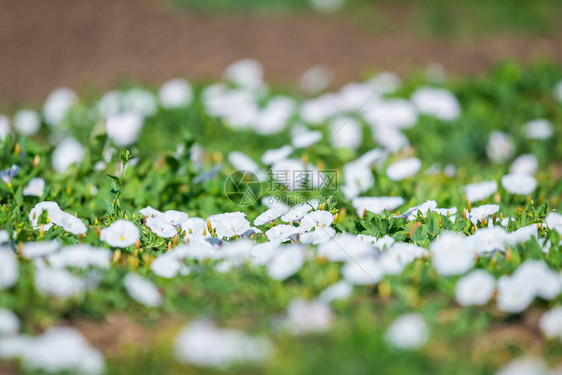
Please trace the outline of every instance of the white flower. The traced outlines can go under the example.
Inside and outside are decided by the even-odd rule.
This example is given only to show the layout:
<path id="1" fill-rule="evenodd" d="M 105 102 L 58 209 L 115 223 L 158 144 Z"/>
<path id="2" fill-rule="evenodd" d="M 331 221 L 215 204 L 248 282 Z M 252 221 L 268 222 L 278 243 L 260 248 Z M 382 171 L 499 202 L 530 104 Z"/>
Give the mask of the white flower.
<path id="1" fill-rule="evenodd" d="M 0 140 L 3 141 L 7 136 L 7 135 L 11 134 L 8 116 L 0 114 Z"/>
<path id="2" fill-rule="evenodd" d="M 546 216 L 545 221 L 549 229 L 558 231 L 561 235 L 562 233 L 562 214 L 557 213 L 555 212 L 551 212 Z"/>
<path id="3" fill-rule="evenodd" d="M 505 244 L 507 242 L 508 236 L 507 232 L 502 227 L 498 226 L 490 226 L 492 227 L 478 229 L 472 236 L 467 239 L 471 244 L 475 252 L 479 254 L 489 253 L 495 251 L 500 251 L 504 250 Z"/>
<path id="4" fill-rule="evenodd" d="M 456 299 L 460 305 L 464 306 L 471 305 L 485 305 L 490 299 L 495 289 L 495 279 L 488 272 L 481 270 L 475 270 L 460 279 L 456 285 Z"/>
<path id="5" fill-rule="evenodd" d="M 164 213 L 158 218 L 167 222 L 175 227 L 179 227 L 189 219 L 189 218 L 188 214 L 180 211 L 174 210 L 168 210 Z"/>
<path id="6" fill-rule="evenodd" d="M 321 301 L 307 301 L 299 298 L 291 301 L 287 309 L 287 317 L 285 323 L 285 327 L 293 333 L 296 334 L 304 334 L 314 332 L 320 332 L 327 331 L 330 327 L 333 321 L 333 316 L 330 307 L 327 302 Z"/>
<path id="7" fill-rule="evenodd" d="M 57 239 L 53 240 L 36 242 L 27 242 L 22 245 L 21 255 L 26 258 L 31 259 L 39 258 L 53 253 L 59 250 L 60 246 L 60 241 Z"/>
<path id="8" fill-rule="evenodd" d="M 460 234 L 455 232 L 443 232 L 431 243 L 430 248 L 432 255 L 433 253 L 432 263 L 438 274 L 444 276 L 454 275 L 463 273 L 471 269 L 475 261 L 471 243 L 467 238 Z"/>
<path id="9" fill-rule="evenodd" d="M 55 373 L 77 373 L 91 375 L 99 375 L 103 373 L 105 368 L 105 362 L 101 353 L 89 345 L 79 331 L 69 327 L 53 327 L 44 332 L 43 334 L 35 338 L 29 338 L 25 336 L 17 336 L 11 341 L 5 343 L 11 347 L 2 349 L 8 349 L 11 358 L 16 357 L 21 358 L 24 368 L 32 371 L 43 370 L 40 372 Z"/>
<path id="10" fill-rule="evenodd" d="M 368 242 L 364 241 L 357 237 L 350 234 L 339 234 L 332 239 L 334 240 L 321 244 L 317 249 L 317 257 L 325 258 L 331 261 L 340 261 L 344 262 L 351 261 L 354 259 L 361 259 L 368 255 L 373 254 L 374 250 L 372 246 Z"/>
<path id="11" fill-rule="evenodd" d="M 148 280 L 134 273 L 130 273 L 125 276 L 124 283 L 127 292 L 131 298 L 140 303 L 146 306 L 151 307 L 155 307 L 161 305 L 162 301 L 162 298 L 158 290 L 154 284 Z"/>
<path id="12" fill-rule="evenodd" d="M 300 223 L 299 229 L 303 232 L 309 231 L 313 228 L 318 227 L 329 227 L 333 223 L 334 219 L 334 215 L 327 211 L 317 210 L 306 214 L 302 219 Z"/>
<path id="13" fill-rule="evenodd" d="M 538 160 L 536 156 L 532 154 L 524 154 L 516 158 L 512 164 L 510 168 L 510 173 L 515 174 L 526 174 L 531 175 L 535 173 L 538 168 Z"/>
<path id="14" fill-rule="evenodd" d="M 14 177 L 19 173 L 20 169 L 20 167 L 16 165 L 12 165 L 10 168 L 0 171 L 0 177 L 5 184 L 11 184 L 12 182 L 13 177 Z"/>
<path id="15" fill-rule="evenodd" d="M 138 211 L 144 216 L 149 217 L 154 217 L 154 218 L 158 217 L 163 214 L 163 213 L 155 209 L 150 206 L 148 206 Z"/>
<path id="16" fill-rule="evenodd" d="M 264 224 L 268 222 L 272 222 L 279 217 L 285 214 L 288 210 L 286 206 L 280 205 L 276 205 L 271 208 L 268 209 L 257 217 L 254 221 L 254 225 L 258 226 Z"/>
<path id="17" fill-rule="evenodd" d="M 32 225 L 34 230 L 40 229 L 42 225 L 45 232 L 54 225 L 53 221 L 60 216 L 63 212 L 60 208 L 56 202 L 45 201 L 36 204 L 29 214 L 29 219 Z M 43 211 L 47 211 L 47 224 L 39 224 L 39 218 L 43 212 Z"/>
<path id="18" fill-rule="evenodd" d="M 238 170 L 243 171 L 249 171 L 255 174 L 257 174 L 260 169 L 258 164 L 252 159 L 248 156 L 241 152 L 237 151 L 232 151 L 234 152 L 229 153 L 228 158 L 229 162 Z"/>
<path id="19" fill-rule="evenodd" d="M 35 269 L 36 270 L 34 278 L 36 291 L 45 296 L 50 296 L 59 297 L 64 299 L 79 296 L 85 291 L 86 286 L 83 280 L 67 271 L 62 269 L 58 269 L 42 266 Z"/>
<path id="20" fill-rule="evenodd" d="M 15 114 L 14 119 L 14 126 L 17 131 L 21 134 L 28 136 L 35 135 L 39 131 L 41 124 L 41 120 L 39 116 L 35 111 L 28 109 L 21 109 Z"/>
<path id="21" fill-rule="evenodd" d="M 143 118 L 138 112 L 128 111 L 112 115 L 106 119 L 105 129 L 109 138 L 118 146 L 125 147 L 135 143 L 139 137 L 143 124 Z"/>
<path id="22" fill-rule="evenodd" d="M 288 97 L 278 96 L 279 97 L 274 97 L 269 100 L 265 107 L 258 111 L 256 118 L 253 120 L 252 127 L 257 134 L 264 135 L 270 135 L 279 133 L 285 129 L 296 108 L 296 103 L 294 99 Z"/>
<path id="23" fill-rule="evenodd" d="M 182 79 L 173 79 L 164 83 L 161 87 L 158 93 L 159 97 L 162 107 L 169 109 L 184 106 L 189 104 L 192 100 L 192 89 L 190 84 L 186 81 Z"/>
<path id="24" fill-rule="evenodd" d="M 352 200 L 352 205 L 357 211 L 358 216 L 361 217 L 363 216 L 363 211 L 366 210 L 378 215 L 382 213 L 385 210 L 390 211 L 395 209 L 399 207 L 404 203 L 404 199 L 401 197 L 359 197 Z"/>
<path id="25" fill-rule="evenodd" d="M 23 193 L 24 196 L 35 196 L 40 197 L 44 194 L 45 181 L 44 179 L 37 177 L 31 179 L 26 187 L 24 188 Z"/>
<path id="26" fill-rule="evenodd" d="M 481 206 L 472 208 L 469 214 L 469 218 L 471 222 L 475 225 L 483 220 L 481 219 L 486 219 L 494 214 L 499 211 L 499 206 L 494 204 L 487 204 Z"/>
<path id="27" fill-rule="evenodd" d="M 546 365 L 541 359 L 531 358 L 520 358 L 510 362 L 494 374 L 497 375 L 546 375 L 550 374 Z"/>
<path id="28" fill-rule="evenodd" d="M 76 235 L 80 234 L 84 234 L 87 232 L 87 228 L 83 222 L 78 218 L 72 215 L 62 211 L 62 213 L 54 219 L 54 223 L 62 227 L 65 231 Z"/>
<path id="29" fill-rule="evenodd" d="M 539 322 L 539 326 L 546 338 L 552 340 L 556 339 L 562 342 L 562 307 L 559 306 L 544 313 L 541 317 Z"/>
<path id="30" fill-rule="evenodd" d="M 534 139 L 543 140 L 547 139 L 551 137 L 553 133 L 553 131 L 551 122 L 545 119 L 536 119 L 525 124 L 525 133 L 527 138 Z"/>
<path id="31" fill-rule="evenodd" d="M 285 214 L 281 216 L 281 221 L 286 222 L 294 222 L 292 221 L 298 222 L 310 211 L 312 210 L 312 207 L 307 203 L 303 203 L 290 208 Z"/>
<path id="32" fill-rule="evenodd" d="M 173 237 L 178 233 L 176 228 L 167 221 L 162 218 L 161 216 L 154 218 L 150 217 L 146 220 L 146 224 L 149 229 L 158 236 L 164 238 L 169 238 Z"/>
<path id="33" fill-rule="evenodd" d="M 254 338 L 236 330 L 218 328 L 212 323 L 208 321 L 195 321 L 182 329 L 177 337 L 175 341 L 175 355 L 178 360 L 185 363 L 190 363 L 198 366 L 223 367 L 233 363 L 242 363 L 246 362 L 255 363 L 263 362 L 273 355 L 273 347 L 269 340 L 265 338 Z"/>
<path id="34" fill-rule="evenodd" d="M 498 131 L 492 131 L 486 148 L 488 157 L 493 163 L 502 164 L 513 157 L 515 153 L 515 146 L 512 141 L 511 137 L 502 132 Z"/>
<path id="35" fill-rule="evenodd" d="M 361 145 L 363 138 L 362 128 L 359 122 L 355 119 L 348 117 L 339 117 L 332 120 L 329 125 L 329 139 L 333 147 L 338 148 L 356 149 Z"/>
<path id="36" fill-rule="evenodd" d="M 241 215 L 235 214 L 237 215 L 227 216 L 217 222 L 216 225 L 211 222 L 216 231 L 216 234 L 219 239 L 225 238 L 229 239 L 235 236 L 240 236 L 250 230 L 250 222 L 244 218 L 245 214 L 240 213 Z M 210 216 L 209 220 L 211 220 Z"/>
<path id="37" fill-rule="evenodd" d="M 188 236 L 191 234 L 203 235 L 203 233 L 209 235 L 206 221 L 204 219 L 197 217 L 191 217 L 181 224 L 181 233 L 185 232 L 185 235 Z"/>
<path id="38" fill-rule="evenodd" d="M 134 244 L 140 237 L 140 233 L 138 227 L 130 221 L 121 219 L 113 223 L 107 228 L 103 228 L 100 232 L 100 239 L 108 244 L 113 247 L 125 248 Z"/>
<path id="39" fill-rule="evenodd" d="M 421 161 L 417 158 L 407 158 L 391 164 L 387 169 L 386 173 L 389 179 L 394 181 L 398 181 L 414 176 L 418 172 L 421 167 Z"/>
<path id="40" fill-rule="evenodd" d="M 5 230 L 0 230 L 0 244 L 5 244 L 3 243 L 9 242 L 10 238 L 10 237 L 9 233 Z"/>
<path id="41" fill-rule="evenodd" d="M 233 63 L 226 68 L 223 74 L 225 79 L 237 85 L 251 89 L 256 89 L 263 85 L 263 73 L 264 75 L 263 67 L 260 62 L 252 59 L 243 59 Z"/>
<path id="42" fill-rule="evenodd" d="M 0 247 L 0 291 L 11 287 L 17 283 L 19 273 L 18 264 L 17 258 L 11 249 L 7 247 Z"/>
<path id="43" fill-rule="evenodd" d="M 519 278 L 511 278 L 507 276 L 503 276 L 499 279 L 498 286 L 497 306 L 500 311 L 512 313 L 518 313 L 524 311 L 532 302 L 535 296 L 533 287 L 527 284 Z"/>
<path id="44" fill-rule="evenodd" d="M 105 269 L 109 268 L 112 254 L 110 250 L 103 248 L 98 248 L 83 244 L 77 244 L 79 245 L 68 246 L 62 249 L 61 251 L 48 255 L 47 259 L 50 266 L 59 269 L 68 267 L 82 269 L 86 269 L 90 267 L 97 267 Z"/>
<path id="45" fill-rule="evenodd" d="M 319 93 L 326 89 L 331 83 L 333 78 L 333 74 L 331 70 L 326 66 L 321 65 L 317 65 L 309 69 L 300 77 L 299 84 L 300 87 L 303 92 L 308 95 L 314 95 Z"/>
<path id="46" fill-rule="evenodd" d="M 20 329 L 20 322 L 16 314 L 15 315 L 12 311 L 5 308 L 0 308 L 0 338 L 7 336 L 12 336 L 18 333 Z"/>
<path id="47" fill-rule="evenodd" d="M 52 158 L 53 167 L 57 173 L 62 173 L 66 171 L 71 165 L 75 164 L 79 164 L 83 161 L 85 154 L 83 146 L 77 141 L 73 138 L 70 137 L 65 139 L 58 145 L 53 153 Z"/>
<path id="48" fill-rule="evenodd" d="M 427 217 L 426 216 L 428 212 L 433 212 L 437 209 L 437 205 L 436 201 L 430 200 L 425 202 L 420 205 L 408 209 L 404 214 L 400 215 L 406 217 L 408 221 L 412 221 L 417 219 L 418 213 L 421 213 L 423 217 Z"/>
<path id="49" fill-rule="evenodd" d="M 464 188 L 465 193 L 469 202 L 475 202 L 483 200 L 489 197 L 497 191 L 498 186 L 496 181 L 482 181 L 484 182 L 475 183 L 467 185 Z"/>
<path id="50" fill-rule="evenodd" d="M 378 283 L 384 276 L 384 269 L 382 265 L 374 259 L 370 257 L 365 257 L 357 259 L 351 259 L 342 267 L 341 272 L 343 279 L 348 282 L 355 285 L 370 285 Z"/>
<path id="51" fill-rule="evenodd" d="M 348 298 L 351 296 L 353 289 L 353 285 L 344 281 L 340 281 L 330 286 L 322 291 L 317 299 L 324 302 L 329 303 L 335 300 L 343 300 Z"/>
<path id="52" fill-rule="evenodd" d="M 305 250 L 302 246 L 294 245 L 287 248 L 280 248 L 275 254 L 267 266 L 267 272 L 271 278 L 282 281 L 297 273 L 303 265 L 305 260 Z"/>
<path id="53" fill-rule="evenodd" d="M 374 101 L 373 104 L 365 108 L 363 116 L 368 123 L 372 126 L 404 129 L 413 127 L 418 122 L 418 114 L 416 109 L 410 101 L 403 99 L 386 99 L 382 100 Z"/>
<path id="54" fill-rule="evenodd" d="M 537 185 L 535 178 L 530 175 L 526 174 L 509 174 L 502 177 L 501 182 L 503 187 L 509 192 L 513 194 L 523 195 L 527 195 L 532 193 L 535 189 Z"/>
<path id="55" fill-rule="evenodd" d="M 333 13 L 341 9 L 345 4 L 346 0 L 308 0 L 312 8 L 316 11 L 320 13 Z"/>
<path id="56" fill-rule="evenodd" d="M 398 128 L 383 126 L 375 126 L 373 129 L 373 136 L 376 142 L 389 151 L 393 153 L 397 153 L 402 149 L 409 145 L 408 139 Z"/>
<path id="57" fill-rule="evenodd" d="M 357 197 L 359 194 L 368 190 L 374 185 L 375 179 L 370 166 L 365 165 L 357 161 L 344 164 L 344 185 L 342 190 L 347 198 L 349 199 Z"/>
<path id="58" fill-rule="evenodd" d="M 427 342 L 429 335 L 429 330 L 422 316 L 418 314 L 404 314 L 393 321 L 393 322 L 385 333 L 385 341 L 392 346 L 404 350 L 410 350 L 419 348 Z"/>
<path id="59" fill-rule="evenodd" d="M 427 87 L 423 87 L 416 90 L 411 97 L 412 101 L 420 113 L 436 117 L 444 121 L 454 121 L 460 116 L 461 110 L 460 105 L 456 97 L 449 91 L 444 89 Z"/>
<path id="60" fill-rule="evenodd" d="M 67 113 L 78 99 L 78 98 L 74 91 L 68 88 L 59 88 L 50 93 L 43 106 L 43 116 L 46 123 L 50 126 L 54 126 L 63 121 Z"/>
<path id="61" fill-rule="evenodd" d="M 286 159 L 293 151 L 293 147 L 289 145 L 285 145 L 280 148 L 276 149 L 269 150 L 264 153 L 261 159 L 264 164 L 268 165 L 272 165 L 278 162 Z"/>
<path id="62" fill-rule="evenodd" d="M 321 140 L 323 136 L 322 132 L 318 131 L 311 131 L 304 129 L 297 130 L 292 132 L 292 143 L 293 147 L 297 149 L 309 147 L 317 143 Z M 294 129 L 299 129 L 298 127 Z"/>

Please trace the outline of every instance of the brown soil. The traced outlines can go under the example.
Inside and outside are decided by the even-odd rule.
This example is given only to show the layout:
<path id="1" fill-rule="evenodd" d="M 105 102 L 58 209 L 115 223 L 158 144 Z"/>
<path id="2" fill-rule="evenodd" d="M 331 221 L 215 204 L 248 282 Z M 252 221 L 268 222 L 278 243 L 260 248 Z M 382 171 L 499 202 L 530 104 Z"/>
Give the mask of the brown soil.
<path id="1" fill-rule="evenodd" d="M 149 0 L 55 0 L 51 1 L 19 0 L 0 0 L 0 88 L 0 102 L 11 100 L 42 101 L 53 88 L 64 85 L 80 90 L 90 87 L 107 89 L 126 77 L 157 84 L 169 79 L 168 73 L 193 79 L 217 77 L 230 62 L 240 58 L 252 57 L 264 62 L 268 80 L 275 82 L 293 82 L 308 68 L 321 63 L 332 67 L 339 83 L 354 79 L 365 68 L 404 70 L 434 62 L 442 64 L 453 73 L 472 73 L 481 71 L 496 61 L 509 57 L 526 60 L 536 55 L 548 55 L 562 62 L 562 37 L 528 38 L 513 36 L 491 36 L 468 42 L 449 40 L 425 40 L 405 31 L 406 16 L 394 9 L 388 10 L 393 32 L 375 33 L 353 24 L 344 16 L 321 17 L 311 14 L 271 17 L 266 16 L 256 17 L 233 15 L 207 15 L 184 12 Z"/>

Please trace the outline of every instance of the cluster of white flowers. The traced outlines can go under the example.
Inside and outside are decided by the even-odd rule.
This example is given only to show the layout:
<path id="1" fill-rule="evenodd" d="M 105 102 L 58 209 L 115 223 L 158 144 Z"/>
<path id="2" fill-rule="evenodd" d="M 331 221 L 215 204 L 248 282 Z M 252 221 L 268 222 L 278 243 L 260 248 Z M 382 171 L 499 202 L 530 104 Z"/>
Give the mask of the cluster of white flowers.
<path id="1" fill-rule="evenodd" d="M 50 229 L 53 225 L 57 225 L 67 232 L 77 235 L 86 233 L 87 229 L 86 225 L 81 220 L 75 216 L 61 210 L 56 202 L 45 201 L 36 204 L 29 214 L 29 219 L 34 229 L 38 230 L 39 229 L 46 231 Z M 47 223 L 39 223 L 39 219 L 45 210 L 47 213 Z"/>

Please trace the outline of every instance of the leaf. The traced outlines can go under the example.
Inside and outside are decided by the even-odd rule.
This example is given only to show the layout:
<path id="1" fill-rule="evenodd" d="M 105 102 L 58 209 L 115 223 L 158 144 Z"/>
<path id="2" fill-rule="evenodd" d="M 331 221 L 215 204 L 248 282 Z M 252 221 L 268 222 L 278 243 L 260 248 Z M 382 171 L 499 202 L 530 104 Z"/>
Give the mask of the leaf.
<path id="1" fill-rule="evenodd" d="M 103 201 L 103 205 L 106 211 L 109 215 L 111 215 L 115 212 L 114 208 L 112 204 L 109 200 L 105 199 Z"/>
<path id="2" fill-rule="evenodd" d="M 105 174 L 117 183 L 119 183 L 119 178 L 117 176 L 107 173 Z"/>

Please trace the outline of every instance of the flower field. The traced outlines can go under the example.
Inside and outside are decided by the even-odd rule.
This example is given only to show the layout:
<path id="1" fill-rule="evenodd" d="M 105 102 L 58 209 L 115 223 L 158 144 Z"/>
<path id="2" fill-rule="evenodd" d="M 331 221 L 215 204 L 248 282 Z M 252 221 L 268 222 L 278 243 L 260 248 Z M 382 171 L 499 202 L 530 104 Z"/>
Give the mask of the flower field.
<path id="1" fill-rule="evenodd" d="M 1 159 L 0 234 L 0 373 L 169 374 L 233 373 L 238 374 L 562 374 L 562 160 L 562 67 L 541 60 L 525 67 L 507 61 L 479 77 L 447 77 L 438 68 L 427 72 L 377 73 L 334 90 L 330 86 L 330 74 L 319 66 L 303 75 L 299 87 L 267 85 L 261 63 L 248 59 L 232 63 L 218 82 L 193 82 L 171 78 L 159 88 L 128 84 L 106 93 L 77 93 L 67 88 L 55 89 L 41 105 L 10 105 L 0 117 Z"/>

